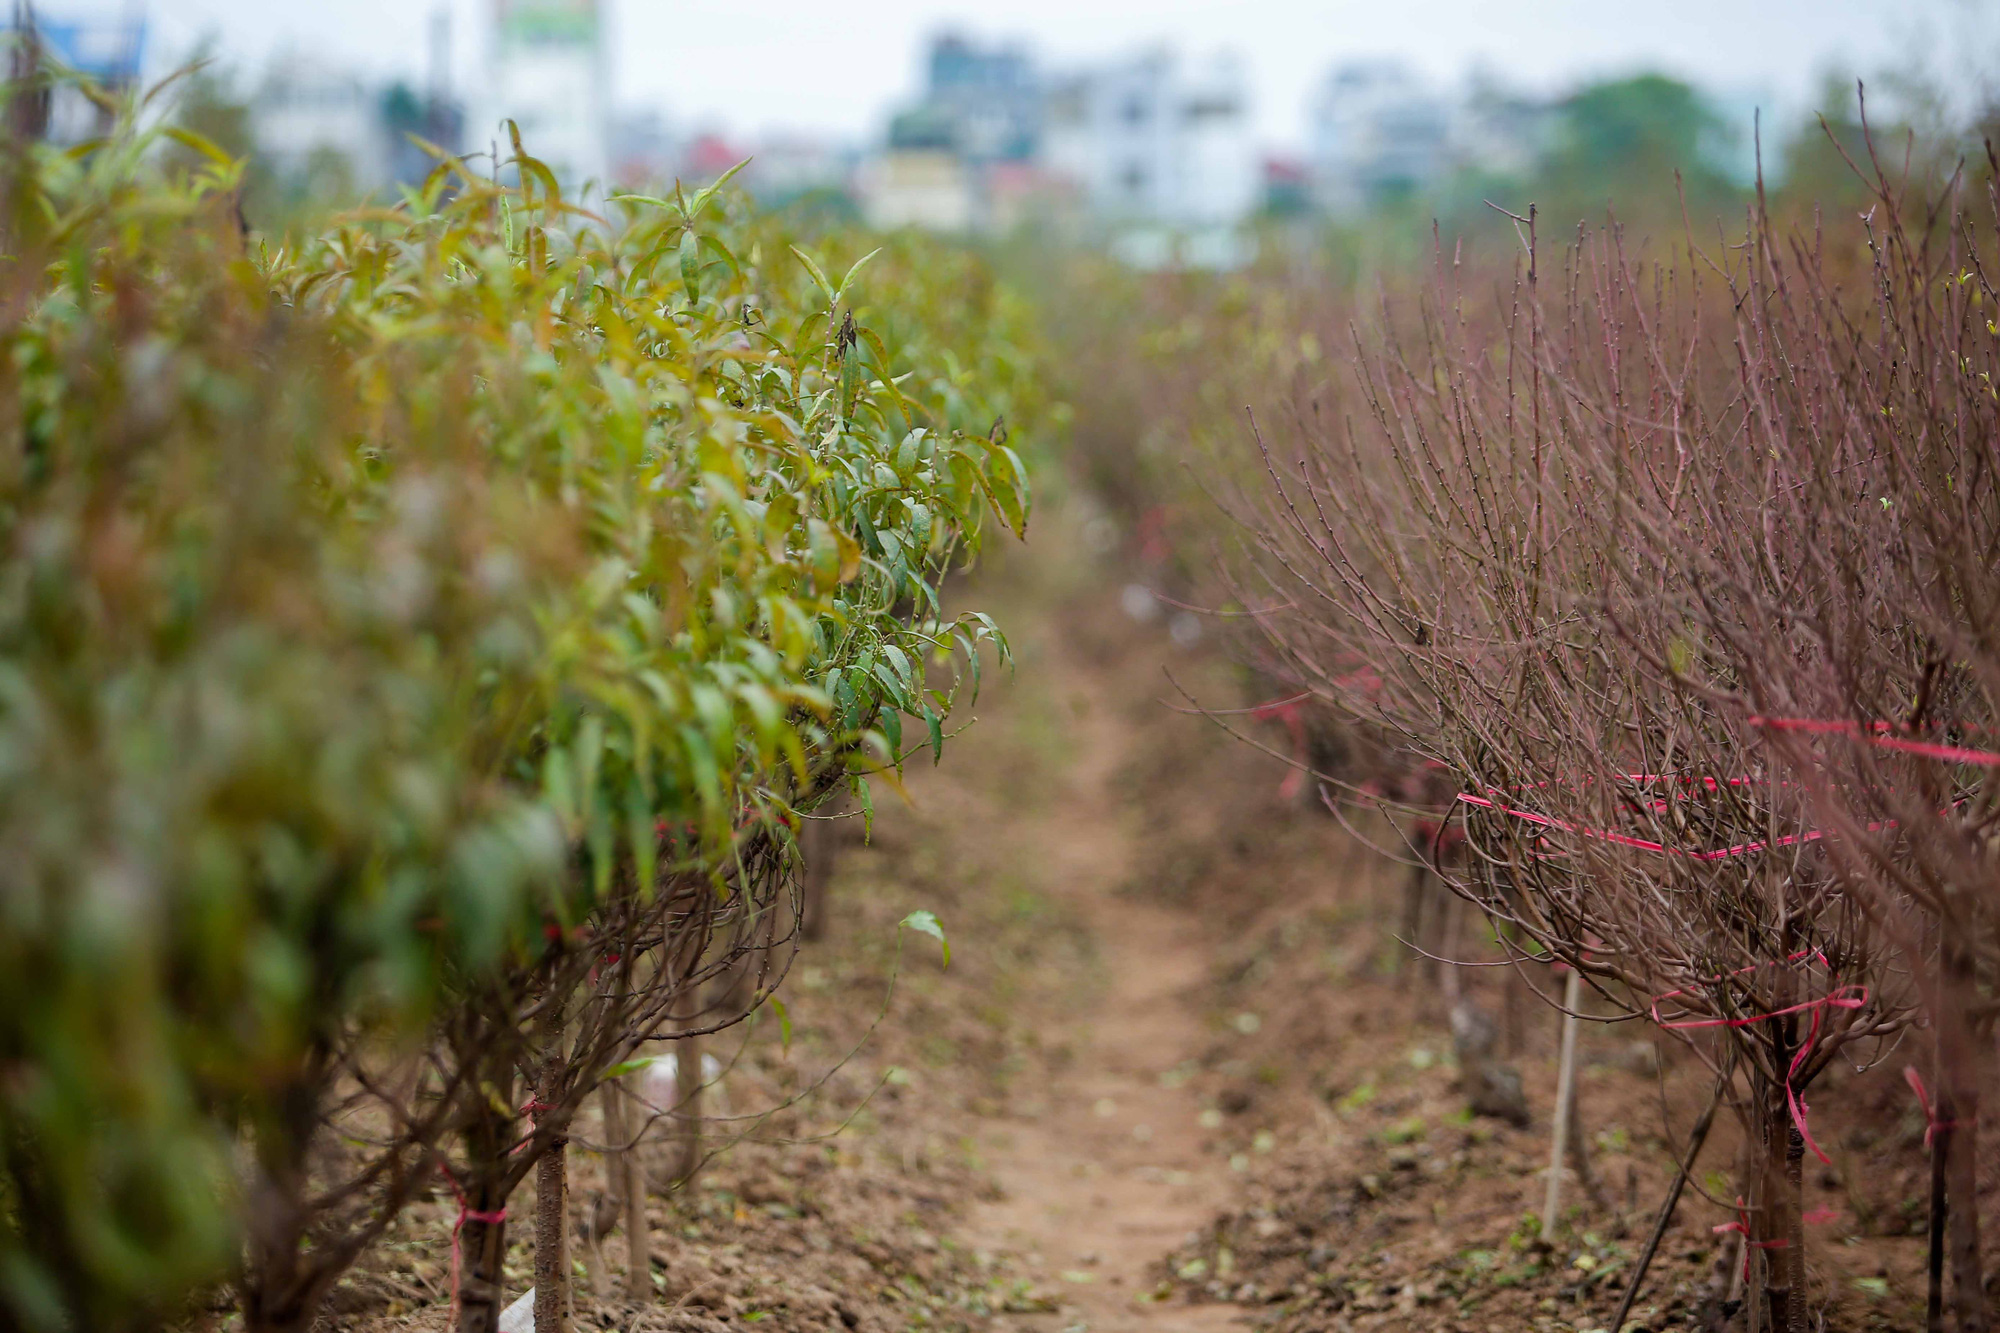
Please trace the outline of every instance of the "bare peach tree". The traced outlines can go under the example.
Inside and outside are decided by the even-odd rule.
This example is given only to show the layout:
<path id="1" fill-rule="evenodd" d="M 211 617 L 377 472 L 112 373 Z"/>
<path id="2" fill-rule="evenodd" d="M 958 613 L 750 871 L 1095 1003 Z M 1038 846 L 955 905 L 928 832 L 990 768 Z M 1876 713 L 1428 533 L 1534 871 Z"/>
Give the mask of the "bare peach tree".
<path id="1" fill-rule="evenodd" d="M 1534 956 L 1567 962 L 1616 1013 L 1659 1024 L 1729 1077 L 1728 1098 L 1761 1153 L 1742 1185 L 1737 1224 L 1764 1267 L 1772 1319 L 1782 1328 L 1806 1327 L 1800 1178 L 1812 1142 L 1806 1089 L 1844 1050 L 1897 1032 L 1912 1012 L 1896 931 L 1882 925 L 1908 905 L 1839 874 L 1814 830 L 1814 802 L 1704 680 L 1731 680 L 1732 664 L 1696 637 L 1667 635 L 1658 656 L 1634 648 L 1627 627 L 1701 596 L 1698 561 L 1631 557 L 1636 513 L 1669 550 L 1711 537 L 1685 495 L 1694 484 L 1762 493 L 1761 464 L 1735 445 L 1755 409 L 1732 373 L 1735 322 L 1697 253 L 1657 266 L 1631 260 L 1615 225 L 1567 250 L 1556 297 L 1545 296 L 1532 213 L 1521 219 L 1527 262 L 1492 314 L 1472 313 L 1447 273 L 1410 337 L 1382 328 L 1373 347 L 1358 331 L 1352 377 L 1278 420 L 1278 442 L 1259 429 L 1264 487 L 1237 502 L 1248 531 L 1236 578 L 1270 645 L 1317 700 L 1391 736 L 1458 782 L 1470 855 L 1448 881 Z M 1367 663 L 1366 689 L 1354 688 L 1354 661 Z"/>
<path id="2" fill-rule="evenodd" d="M 1671 510 L 1635 503 L 1628 512 L 1622 635 L 1664 684 L 1709 698 L 1799 793 L 1828 865 L 1906 957 L 1933 1025 L 1932 1176 L 1931 1326 L 1940 1328 L 1947 1216 L 1959 1328 L 1987 1327 L 1975 1200 L 1979 1089 L 1992 1055 L 1991 969 L 2000 958 L 1994 902 L 1996 773 L 2000 516 L 1991 443 L 1999 429 L 1995 204 L 1956 181 L 1927 202 L 1871 164 L 1856 168 L 1873 192 L 1869 213 L 1845 242 L 1867 280 L 1860 293 L 1843 290 L 1824 236 L 1778 236 L 1761 223 L 1724 280 L 1729 296 L 1739 410 L 1731 443 L 1757 476 L 1692 469 Z M 1670 582 L 1669 567 L 1693 571 L 1641 615 L 1634 595 Z"/>

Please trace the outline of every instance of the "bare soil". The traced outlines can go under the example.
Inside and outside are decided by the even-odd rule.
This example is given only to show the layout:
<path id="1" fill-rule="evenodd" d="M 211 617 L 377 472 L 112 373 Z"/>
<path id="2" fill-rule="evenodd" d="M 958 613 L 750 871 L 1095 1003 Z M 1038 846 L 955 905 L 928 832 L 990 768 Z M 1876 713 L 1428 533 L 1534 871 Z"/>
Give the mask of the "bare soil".
<path id="1" fill-rule="evenodd" d="M 727 1111 L 701 1177 L 651 1204 L 654 1300 L 594 1299 L 586 1252 L 579 1252 L 579 1329 L 985 1330 L 1122 1333 L 1129 1330 L 1596 1329 L 1609 1317 L 1706 1087 L 1699 1070 L 1631 1026 L 1592 1026 L 1584 1041 L 1583 1116 L 1599 1191 L 1570 1183 L 1571 1214 L 1546 1244 L 1524 1219 L 1540 1204 L 1553 1093 L 1555 1015 L 1493 972 L 1465 980 L 1495 1015 L 1511 1011 L 1532 1120 L 1525 1130 L 1465 1112 L 1437 977 L 1391 939 L 1403 874 L 1335 820 L 1279 793 L 1284 767 L 1175 707 L 1182 687 L 1212 705 L 1241 706 L 1252 687 L 1166 606 L 1134 620 L 1115 565 L 1089 556 L 1056 516 L 1038 535 L 1040 549 L 982 574 L 978 598 L 1012 634 L 1021 667 L 978 704 L 979 724 L 947 744 L 944 764 L 910 771 L 905 801 L 878 782 L 870 837 L 856 817 L 840 859 L 828 938 L 806 947 L 787 986 L 791 1041 L 767 1021 L 720 1050 Z M 1829 1329 L 1921 1328 L 1922 1122 L 1899 1078 L 1915 1047 L 1864 1073 L 1838 1072 L 1812 1094 L 1813 1128 L 1835 1161 L 1810 1173 L 1807 1205 L 1836 1215 L 1809 1239 L 1814 1296 Z M 416 1208 L 338 1296 L 327 1329 L 442 1329 L 447 1313 L 452 1208 L 443 1199 Z M 1682 1327 L 1716 1262 L 1737 1133 L 1719 1123 L 1635 1313 L 1642 1328 Z M 578 1216 L 604 1176 L 586 1142 L 571 1154 Z M 917 907 L 940 915 L 952 954 L 894 924 Z M 508 1269 L 519 1291 L 533 1270 L 527 1235 L 517 1233 Z M 623 1290 L 623 1238 L 604 1244 L 609 1290 Z"/>

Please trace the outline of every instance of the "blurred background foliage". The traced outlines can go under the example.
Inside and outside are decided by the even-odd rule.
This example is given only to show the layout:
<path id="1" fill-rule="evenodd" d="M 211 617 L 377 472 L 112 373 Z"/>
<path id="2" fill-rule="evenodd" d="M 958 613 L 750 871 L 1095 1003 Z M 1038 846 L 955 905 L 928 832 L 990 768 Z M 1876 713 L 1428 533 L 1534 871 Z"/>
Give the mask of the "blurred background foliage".
<path id="1" fill-rule="evenodd" d="M 1491 332 L 1524 289 L 1532 208 L 1543 284 L 1572 282 L 1568 258 L 1582 236 L 1614 233 L 1629 254 L 1670 263 L 1696 250 L 1725 254 L 1760 200 L 1781 233 L 1829 246 L 1828 271 L 1863 281 L 1869 260 L 1860 230 L 1844 225 L 1869 207 L 1876 168 L 1920 191 L 1941 191 L 1956 172 L 1977 192 L 1994 176 L 1982 143 L 1992 116 L 1950 129 L 1911 95 L 1896 98 L 1902 116 L 1864 115 L 1862 89 L 1848 78 L 1829 76 L 1812 116 L 1739 134 L 1698 88 L 1662 75 L 1646 74 L 1591 83 L 1556 105 L 1546 149 L 1517 174 L 1465 170 L 1422 192 L 1384 191 L 1350 214 L 1327 216 L 1275 205 L 1254 222 L 1255 256 L 1239 267 L 1140 269 L 1084 247 L 1051 261 L 1042 235 L 1002 248 L 1026 290 L 1036 293 L 1054 346 L 1058 390 L 1072 417 L 1068 466 L 1113 513 L 1129 549 L 1177 568 L 1178 581 L 1192 580 L 1234 528 L 1213 501 L 1251 461 L 1246 409 L 1278 414 L 1298 409 L 1373 337 L 1416 334 L 1417 303 L 1448 286 L 1478 327 Z"/>

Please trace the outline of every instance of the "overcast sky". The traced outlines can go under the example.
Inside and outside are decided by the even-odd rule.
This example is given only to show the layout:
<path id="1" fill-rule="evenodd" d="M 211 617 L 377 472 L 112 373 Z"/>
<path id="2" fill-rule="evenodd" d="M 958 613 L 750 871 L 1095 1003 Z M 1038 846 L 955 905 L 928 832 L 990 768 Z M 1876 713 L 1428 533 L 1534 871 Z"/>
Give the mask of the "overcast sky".
<path id="1" fill-rule="evenodd" d="M 1259 137 L 1274 147 L 1300 142 L 1307 91 L 1331 61 L 1390 53 L 1448 79 L 1479 65 L 1532 90 L 1555 90 L 1592 75 L 1657 67 L 1795 114 L 1811 100 L 1824 70 L 1870 73 L 1925 65 L 1958 79 L 2000 50 L 2000 23 L 1976 0 L 1010 0 L 1003 5 L 930 0 L 603 0 L 609 17 L 615 102 L 622 108 L 655 106 L 683 125 L 711 125 L 749 133 L 783 127 L 858 138 L 878 129 L 888 108 L 915 88 L 924 38 L 947 27 L 986 37 L 1019 37 L 1052 62 L 1089 59 L 1165 39 L 1192 53 L 1228 47 L 1242 54 L 1252 71 Z M 430 14 L 448 8 L 458 87 L 477 74 L 484 0 L 44 0 L 50 14 L 143 3 L 151 17 L 155 56 L 177 56 L 206 38 L 249 70 L 287 47 L 378 73 L 422 74 Z"/>

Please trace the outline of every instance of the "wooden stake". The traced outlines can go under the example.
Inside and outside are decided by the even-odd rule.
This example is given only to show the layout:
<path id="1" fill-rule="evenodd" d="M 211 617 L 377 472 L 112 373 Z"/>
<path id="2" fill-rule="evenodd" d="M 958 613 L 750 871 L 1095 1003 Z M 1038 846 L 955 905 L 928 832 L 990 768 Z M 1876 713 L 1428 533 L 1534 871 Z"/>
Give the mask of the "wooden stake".
<path id="1" fill-rule="evenodd" d="M 1553 1236 L 1559 1216 L 1562 1176 L 1568 1156 L 1568 1140 L 1575 1098 L 1575 1052 L 1580 1021 L 1576 1015 L 1581 998 L 1581 977 L 1573 967 L 1567 971 L 1563 1006 L 1566 1011 L 1563 1021 L 1560 1054 L 1557 1101 L 1552 1130 L 1552 1147 L 1542 1220 L 1542 1235 L 1545 1241 Z"/>
<path id="2" fill-rule="evenodd" d="M 619 1080 L 608 1080 L 598 1089 L 605 1122 L 607 1176 L 625 1223 L 627 1261 L 626 1294 L 629 1301 L 646 1301 L 652 1297 L 648 1225 L 645 1216 L 645 1182 L 637 1157 L 638 1128 L 630 1123 L 627 1105 L 628 1097 Z"/>
<path id="3" fill-rule="evenodd" d="M 653 1297 L 649 1225 L 646 1214 L 647 1187 L 643 1166 L 639 1159 L 637 1140 L 642 1138 L 643 1123 L 633 1124 L 644 1113 L 636 1107 L 627 1105 L 626 1123 L 634 1141 L 620 1156 L 623 1179 L 627 1259 L 627 1299 L 637 1303 L 648 1301 Z M 629 1102 L 632 1096 L 621 1086 L 614 1084 L 612 1090 L 615 1101 Z"/>

